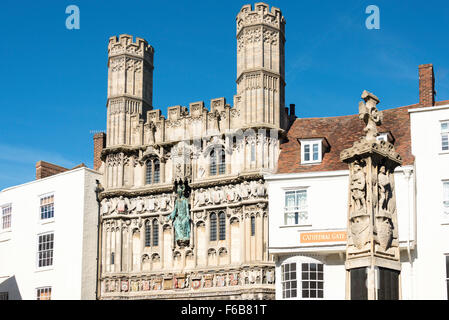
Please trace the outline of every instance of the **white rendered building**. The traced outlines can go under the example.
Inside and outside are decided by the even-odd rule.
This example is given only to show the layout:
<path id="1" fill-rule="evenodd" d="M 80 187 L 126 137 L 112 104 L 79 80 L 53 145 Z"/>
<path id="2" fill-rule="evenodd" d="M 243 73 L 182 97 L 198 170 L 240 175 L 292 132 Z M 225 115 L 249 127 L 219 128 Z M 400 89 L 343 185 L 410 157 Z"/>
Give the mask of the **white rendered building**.
<path id="1" fill-rule="evenodd" d="M 0 299 L 10 300 L 61 299 L 77 300 L 82 299 L 95 299 L 96 289 L 97 257 L 97 238 L 98 206 L 95 193 L 96 179 L 100 179 L 101 175 L 90 169 L 82 167 L 59 173 L 66 169 L 43 162 L 38 162 L 37 171 L 37 180 L 5 189 L 0 192 L 1 221 L 0 228 Z"/>
<path id="2" fill-rule="evenodd" d="M 269 254 L 273 255 L 276 265 L 276 299 L 347 299 L 345 263 L 349 172 L 346 164 L 340 161 L 340 153 L 363 135 L 363 124 L 358 115 L 327 118 L 297 119 L 289 130 L 287 141 L 282 145 L 276 174 L 266 175 L 269 204 Z M 395 170 L 395 185 L 401 265 L 400 286 L 400 299 L 449 299 L 449 149 L 448 145 L 449 125 L 449 101 L 434 102 L 433 65 L 420 65 L 420 104 L 392 109 L 383 111 L 383 122 L 379 129 L 379 139 L 388 139 L 403 158 L 403 164 Z"/>

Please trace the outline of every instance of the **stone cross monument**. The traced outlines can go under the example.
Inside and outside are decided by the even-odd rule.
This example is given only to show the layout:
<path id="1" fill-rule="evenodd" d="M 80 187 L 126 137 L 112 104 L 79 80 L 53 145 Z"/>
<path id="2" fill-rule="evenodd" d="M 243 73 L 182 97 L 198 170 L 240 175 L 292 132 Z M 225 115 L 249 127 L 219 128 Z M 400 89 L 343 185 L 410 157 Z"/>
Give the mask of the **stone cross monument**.
<path id="1" fill-rule="evenodd" d="M 359 104 L 359 117 L 367 125 L 364 129 L 365 135 L 350 148 L 343 150 L 340 155 L 341 160 L 349 165 L 348 232 L 348 238 L 346 252 L 347 287 L 346 292 L 347 299 L 367 299 L 371 300 L 384 299 L 400 299 L 400 262 L 394 176 L 394 169 L 402 163 L 402 159 L 390 142 L 376 139 L 378 135 L 377 126 L 382 122 L 382 113 L 377 110 L 378 98 L 365 90 L 362 95 L 362 100 Z"/>

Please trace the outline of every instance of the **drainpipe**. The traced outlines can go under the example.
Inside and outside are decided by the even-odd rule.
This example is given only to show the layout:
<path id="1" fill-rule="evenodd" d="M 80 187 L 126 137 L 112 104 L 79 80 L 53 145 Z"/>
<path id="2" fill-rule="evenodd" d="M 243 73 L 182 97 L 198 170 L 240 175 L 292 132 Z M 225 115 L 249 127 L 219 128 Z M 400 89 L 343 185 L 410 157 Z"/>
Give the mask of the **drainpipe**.
<path id="1" fill-rule="evenodd" d="M 98 301 L 100 297 L 99 292 L 99 286 L 100 278 L 101 270 L 100 272 L 101 267 L 100 263 L 101 251 L 100 239 L 102 239 L 101 232 L 102 229 L 100 223 L 100 205 L 101 201 L 100 200 L 99 195 L 104 189 L 101 185 L 98 179 L 96 179 L 96 186 L 95 190 L 97 203 L 98 203 L 97 217 L 97 254 L 96 258 L 97 262 L 96 275 L 96 281 L 95 296 Z"/>
<path id="2" fill-rule="evenodd" d="M 413 279 L 413 263 L 411 255 L 411 243 L 410 239 L 411 233 L 411 223 L 410 218 L 411 220 L 410 199 L 410 180 L 412 172 L 412 170 L 410 169 L 404 169 L 404 171 L 403 172 L 407 182 L 407 203 L 408 221 L 408 225 L 407 246 L 407 251 L 408 259 L 410 263 L 410 284 L 411 296 L 412 300 L 414 298 Z"/>

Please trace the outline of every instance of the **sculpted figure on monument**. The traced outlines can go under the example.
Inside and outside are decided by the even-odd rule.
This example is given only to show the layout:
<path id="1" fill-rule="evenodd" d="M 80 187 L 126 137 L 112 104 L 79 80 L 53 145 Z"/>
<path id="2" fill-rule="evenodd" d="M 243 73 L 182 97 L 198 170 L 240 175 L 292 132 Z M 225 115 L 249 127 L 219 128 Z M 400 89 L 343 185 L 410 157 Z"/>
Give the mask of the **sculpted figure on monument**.
<path id="1" fill-rule="evenodd" d="M 243 199 L 247 199 L 249 196 L 250 190 L 250 186 L 248 181 L 244 181 L 240 186 L 240 197 Z"/>
<path id="2" fill-rule="evenodd" d="M 265 195 L 265 186 L 262 179 L 259 179 L 257 183 L 257 196 L 262 197 L 266 196 Z"/>
<path id="3" fill-rule="evenodd" d="M 109 214 L 110 208 L 111 208 L 111 204 L 109 200 L 107 199 L 103 199 L 101 202 L 101 211 L 103 215 L 105 215 Z"/>
<path id="4" fill-rule="evenodd" d="M 159 200 L 159 207 L 161 211 L 166 211 L 167 209 L 167 204 L 170 200 L 164 192 Z"/>
<path id="5" fill-rule="evenodd" d="M 359 162 L 355 162 L 354 165 L 350 183 L 351 196 L 354 201 L 355 208 L 354 209 L 354 213 L 361 213 L 365 211 L 365 207 L 366 205 L 365 200 L 365 196 L 366 182 L 365 175 L 361 166 Z"/>
<path id="6" fill-rule="evenodd" d="M 381 210 L 385 212 L 388 212 L 389 206 L 388 208 L 389 202 L 390 198 L 391 200 L 392 194 L 392 189 L 389 176 L 387 175 L 385 166 L 381 166 L 379 170 L 378 180 L 379 190 L 379 210 Z"/>
<path id="7" fill-rule="evenodd" d="M 379 102 L 379 99 L 373 94 L 364 90 L 362 94 L 362 98 L 364 101 L 359 102 L 359 118 L 365 122 L 366 126 L 364 129 L 366 135 L 365 139 L 369 141 L 376 140 L 376 136 L 378 135 L 377 126 L 381 124 L 382 120 L 382 113 L 378 111 L 376 106 Z"/>
<path id="8" fill-rule="evenodd" d="M 221 203 L 224 199 L 223 190 L 217 186 L 215 186 L 213 193 L 213 201 L 216 205 L 217 204 Z"/>
<path id="9" fill-rule="evenodd" d="M 207 202 L 208 201 L 206 191 L 202 188 L 200 188 L 200 189 L 196 191 L 195 196 L 195 201 L 194 205 L 197 206 L 204 206 Z"/>
<path id="10" fill-rule="evenodd" d="M 129 200 L 127 198 L 123 198 L 123 196 L 120 196 L 118 200 L 116 210 L 117 208 L 117 212 L 122 214 L 126 213 L 127 210 L 129 205 Z"/>
<path id="11" fill-rule="evenodd" d="M 147 198 L 145 202 L 145 206 L 146 210 L 152 212 L 150 211 L 155 211 L 157 206 L 158 205 L 154 196 L 152 195 L 150 195 L 149 198 Z"/>
<path id="12" fill-rule="evenodd" d="M 151 121 L 149 124 L 148 129 L 149 127 L 149 144 L 154 144 L 155 142 L 155 134 L 156 128 L 155 124 Z"/>
<path id="13" fill-rule="evenodd" d="M 180 179 L 180 181 L 175 181 L 175 189 L 177 193 L 177 198 L 175 202 L 174 208 L 171 214 L 166 219 L 166 221 L 173 220 L 173 222 L 175 233 L 175 240 L 179 247 L 183 247 L 189 245 L 191 227 L 190 226 L 190 213 L 189 211 L 188 200 L 185 196 L 185 192 L 187 188 L 187 180 L 183 183 Z"/>

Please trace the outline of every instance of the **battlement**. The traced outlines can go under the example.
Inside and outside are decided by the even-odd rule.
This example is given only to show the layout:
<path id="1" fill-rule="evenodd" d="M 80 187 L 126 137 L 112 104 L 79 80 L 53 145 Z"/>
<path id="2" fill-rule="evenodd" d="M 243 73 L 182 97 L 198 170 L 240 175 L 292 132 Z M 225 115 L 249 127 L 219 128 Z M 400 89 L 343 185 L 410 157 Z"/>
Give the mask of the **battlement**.
<path id="1" fill-rule="evenodd" d="M 280 9 L 276 7 L 272 6 L 270 10 L 269 4 L 264 3 L 260 2 L 254 4 L 254 10 L 251 4 L 244 5 L 241 9 L 236 18 L 237 30 L 237 36 L 242 28 L 248 26 L 260 24 L 264 24 L 279 29 L 283 32 L 284 30 L 285 20 Z"/>
<path id="2" fill-rule="evenodd" d="M 167 107 L 167 118 L 162 114 L 160 109 L 154 109 L 147 112 L 147 122 L 168 121 L 174 121 L 182 119 L 191 117 L 195 118 L 199 118 L 203 116 L 203 114 L 214 114 L 216 111 L 221 112 L 225 111 L 225 108 L 231 108 L 230 104 L 226 104 L 226 99 L 223 97 L 210 100 L 210 108 L 208 109 L 205 105 L 204 101 L 200 101 L 189 103 L 189 108 L 180 105 Z"/>
<path id="3" fill-rule="evenodd" d="M 109 57 L 125 54 L 127 54 L 147 58 L 151 61 L 154 54 L 154 48 L 145 40 L 139 37 L 135 37 L 135 43 L 133 40 L 133 36 L 125 34 L 121 34 L 119 37 L 115 36 L 110 37 L 108 45 L 108 53 Z"/>

